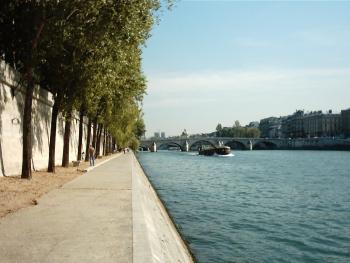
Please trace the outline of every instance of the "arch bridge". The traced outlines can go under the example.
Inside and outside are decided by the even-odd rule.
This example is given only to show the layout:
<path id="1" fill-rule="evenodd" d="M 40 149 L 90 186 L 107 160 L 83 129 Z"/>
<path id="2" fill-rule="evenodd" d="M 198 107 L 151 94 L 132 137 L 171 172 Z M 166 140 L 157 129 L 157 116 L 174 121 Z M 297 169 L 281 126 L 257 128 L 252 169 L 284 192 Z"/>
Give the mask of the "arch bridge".
<path id="1" fill-rule="evenodd" d="M 158 149 L 174 147 L 182 151 L 196 151 L 200 147 L 207 145 L 214 147 L 224 146 L 229 146 L 233 149 L 247 150 L 260 149 L 273 149 L 282 148 L 288 144 L 288 139 L 274 139 L 252 138 L 242 138 L 220 137 L 195 137 L 193 138 L 169 138 L 165 139 L 161 138 L 145 140 L 140 140 L 140 148 L 145 149 L 143 150 L 157 151 Z"/>

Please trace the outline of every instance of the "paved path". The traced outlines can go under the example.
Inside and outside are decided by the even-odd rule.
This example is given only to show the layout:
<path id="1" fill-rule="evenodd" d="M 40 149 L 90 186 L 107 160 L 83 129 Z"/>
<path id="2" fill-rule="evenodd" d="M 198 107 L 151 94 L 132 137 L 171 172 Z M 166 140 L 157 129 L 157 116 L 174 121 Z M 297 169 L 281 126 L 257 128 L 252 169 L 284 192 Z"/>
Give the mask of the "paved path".
<path id="1" fill-rule="evenodd" d="M 37 206 L 23 209 L 0 220 L 0 262 L 66 262 L 101 262 L 105 263 L 112 262 L 132 262 L 132 215 L 131 172 L 132 153 L 118 157 L 92 170 L 88 173 L 70 182 L 62 188 L 52 191 L 41 198 Z"/>

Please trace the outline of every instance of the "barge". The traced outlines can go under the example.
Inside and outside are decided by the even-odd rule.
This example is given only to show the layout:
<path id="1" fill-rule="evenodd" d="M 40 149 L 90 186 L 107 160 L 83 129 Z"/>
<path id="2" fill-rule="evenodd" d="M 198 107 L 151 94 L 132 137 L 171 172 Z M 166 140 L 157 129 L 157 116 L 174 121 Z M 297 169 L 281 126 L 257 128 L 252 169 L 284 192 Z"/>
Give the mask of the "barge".
<path id="1" fill-rule="evenodd" d="M 201 148 L 200 147 L 198 151 L 199 155 L 211 156 L 215 154 L 220 155 L 227 155 L 231 153 L 231 151 L 230 147 L 226 146 L 219 146 L 221 147 L 203 148 L 205 149 Z"/>

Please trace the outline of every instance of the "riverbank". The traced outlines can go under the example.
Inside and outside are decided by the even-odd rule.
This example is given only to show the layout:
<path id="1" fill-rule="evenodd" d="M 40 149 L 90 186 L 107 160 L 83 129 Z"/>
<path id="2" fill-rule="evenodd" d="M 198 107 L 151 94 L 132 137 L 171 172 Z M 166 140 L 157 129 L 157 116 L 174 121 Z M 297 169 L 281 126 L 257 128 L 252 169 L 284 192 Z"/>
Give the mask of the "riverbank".
<path id="1" fill-rule="evenodd" d="M 21 209 L 0 219 L 0 258 L 5 262 L 129 262 L 184 262 L 182 263 L 193 262 L 191 255 L 176 229 L 162 204 L 137 161 L 133 153 L 122 154 L 91 170 L 82 176 L 78 176 L 73 180 L 59 188 L 53 190 L 37 199 L 36 205 Z"/>
<path id="2" fill-rule="evenodd" d="M 228 146 L 235 150 L 335 150 L 350 151 L 350 138 L 336 138 L 332 137 L 308 138 L 298 138 L 294 139 L 288 138 L 242 138 L 220 137 L 192 137 L 190 138 L 163 138 L 155 140 L 153 139 L 149 139 L 141 140 L 141 148 L 145 150 L 149 149 L 149 150 L 153 151 L 161 149 L 167 145 L 175 145 L 183 151 L 197 151 L 199 146 L 208 145 L 212 147 L 218 147 L 222 145 Z"/>
<path id="3" fill-rule="evenodd" d="M 133 179 L 132 184 L 133 194 L 133 212 L 134 262 L 195 262 L 188 248 L 180 235 L 166 209 L 147 177 L 135 156 L 133 157 Z"/>

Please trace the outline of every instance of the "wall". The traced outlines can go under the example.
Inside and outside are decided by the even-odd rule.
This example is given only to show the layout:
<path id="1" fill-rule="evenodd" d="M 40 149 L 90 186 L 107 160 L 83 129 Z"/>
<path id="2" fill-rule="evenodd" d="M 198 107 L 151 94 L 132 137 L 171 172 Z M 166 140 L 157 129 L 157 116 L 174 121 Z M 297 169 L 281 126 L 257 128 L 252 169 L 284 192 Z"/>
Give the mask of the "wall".
<path id="1" fill-rule="evenodd" d="M 18 85 L 18 74 L 3 62 L 0 62 L 0 169 L 0 176 L 17 175 L 21 173 L 22 157 L 22 125 L 23 113 L 25 90 Z M 33 128 L 32 132 L 33 154 L 32 165 L 35 170 L 43 169 L 47 167 L 48 159 L 51 118 L 52 104 L 53 106 L 52 94 L 36 86 L 34 94 L 32 118 L 33 118 Z M 56 144 L 56 165 L 60 165 L 62 160 L 63 145 L 64 123 L 62 116 L 59 116 L 57 125 Z M 77 160 L 79 121 L 75 113 L 75 118 L 72 122 L 71 138 L 70 143 L 70 161 Z M 85 151 L 85 147 L 87 127 L 84 124 L 83 143 L 83 151 Z"/>
<path id="2" fill-rule="evenodd" d="M 132 199 L 133 221 L 133 262 L 138 263 L 144 262 L 151 263 L 169 263 L 173 262 L 190 263 L 194 262 L 192 255 L 177 230 L 165 208 L 141 167 L 136 157 L 133 157 L 132 174 Z"/>

